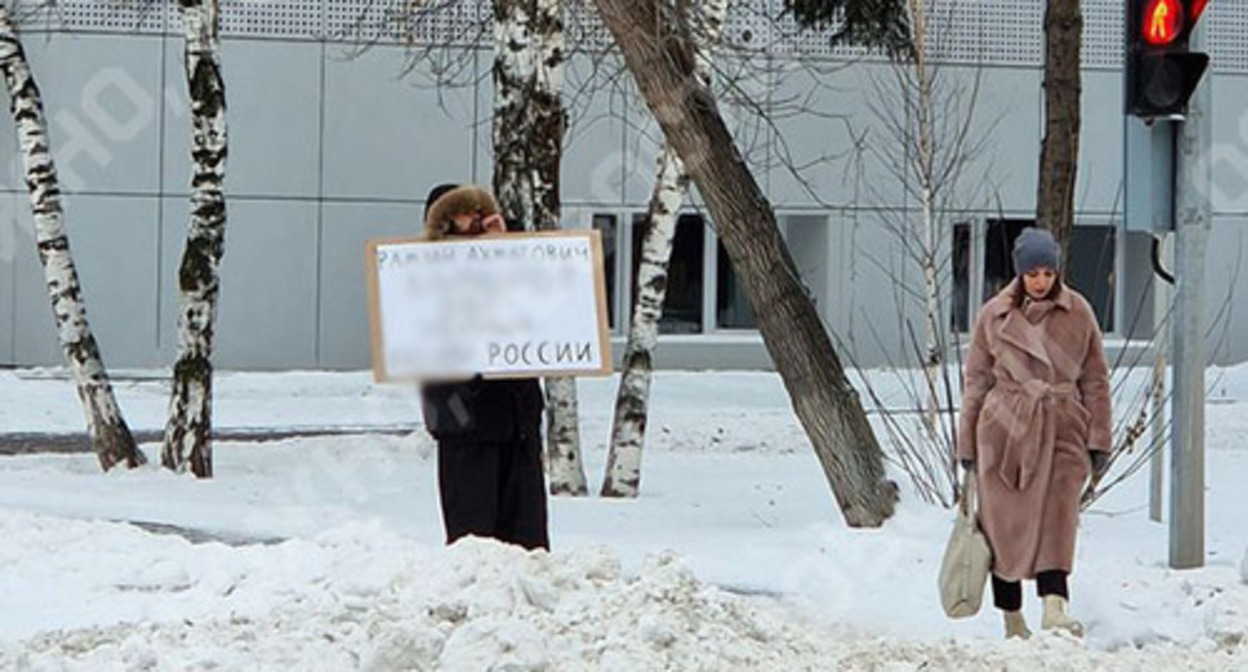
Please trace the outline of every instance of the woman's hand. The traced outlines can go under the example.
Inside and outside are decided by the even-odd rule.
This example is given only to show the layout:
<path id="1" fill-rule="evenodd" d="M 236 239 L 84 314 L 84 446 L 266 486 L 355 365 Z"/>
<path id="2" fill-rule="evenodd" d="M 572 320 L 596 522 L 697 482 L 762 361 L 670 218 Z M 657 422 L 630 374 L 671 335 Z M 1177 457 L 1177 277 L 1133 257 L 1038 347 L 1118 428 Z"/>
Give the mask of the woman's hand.
<path id="1" fill-rule="evenodd" d="M 1092 471 L 1094 476 L 1098 476 L 1103 473 L 1108 465 L 1109 457 L 1109 453 L 1099 450 L 1089 450 L 1089 454 L 1092 465 Z"/>

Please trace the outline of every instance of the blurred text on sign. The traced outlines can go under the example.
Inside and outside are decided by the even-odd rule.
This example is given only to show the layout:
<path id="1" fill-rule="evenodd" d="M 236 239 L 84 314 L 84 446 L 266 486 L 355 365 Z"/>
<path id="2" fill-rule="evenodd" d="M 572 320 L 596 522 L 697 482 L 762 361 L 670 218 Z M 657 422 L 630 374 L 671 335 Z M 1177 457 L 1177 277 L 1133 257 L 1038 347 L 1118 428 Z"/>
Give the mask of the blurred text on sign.
<path id="1" fill-rule="evenodd" d="M 368 243 L 368 281 L 374 376 L 377 381 L 454 379 L 480 374 L 486 377 L 569 375 L 607 375 L 611 367 L 600 234 L 596 231 L 559 231 L 553 232 L 515 233 L 429 242 L 417 239 L 374 240 Z"/>

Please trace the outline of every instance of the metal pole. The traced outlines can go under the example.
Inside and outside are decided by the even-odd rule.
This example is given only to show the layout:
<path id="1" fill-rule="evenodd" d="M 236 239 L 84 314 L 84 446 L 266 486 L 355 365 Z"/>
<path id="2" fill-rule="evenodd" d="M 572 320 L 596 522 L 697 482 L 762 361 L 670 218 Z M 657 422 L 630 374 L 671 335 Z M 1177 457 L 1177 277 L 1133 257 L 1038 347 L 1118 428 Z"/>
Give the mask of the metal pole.
<path id="1" fill-rule="evenodd" d="M 1211 77 L 1205 77 L 1191 98 L 1187 117 L 1177 128 L 1175 196 L 1176 242 L 1176 280 L 1173 330 L 1174 394 L 1172 405 L 1171 507 L 1169 565 L 1177 569 L 1201 567 L 1204 563 L 1204 376 L 1206 365 L 1205 339 L 1206 245 L 1211 216 L 1210 190 L 1211 176 Z M 1194 51 L 1204 44 L 1204 28 L 1198 28 L 1191 39 Z"/>
<path id="2" fill-rule="evenodd" d="M 1149 513 L 1151 521 L 1161 522 L 1163 518 L 1166 423 L 1166 375 L 1168 359 L 1170 324 L 1169 315 L 1172 291 L 1170 284 L 1158 276 L 1154 276 L 1153 285 L 1154 344 L 1155 354 L 1151 393 L 1152 408 L 1150 422 L 1151 446 Z M 1174 269 L 1172 234 L 1159 234 L 1159 245 L 1158 258 L 1165 269 Z"/>

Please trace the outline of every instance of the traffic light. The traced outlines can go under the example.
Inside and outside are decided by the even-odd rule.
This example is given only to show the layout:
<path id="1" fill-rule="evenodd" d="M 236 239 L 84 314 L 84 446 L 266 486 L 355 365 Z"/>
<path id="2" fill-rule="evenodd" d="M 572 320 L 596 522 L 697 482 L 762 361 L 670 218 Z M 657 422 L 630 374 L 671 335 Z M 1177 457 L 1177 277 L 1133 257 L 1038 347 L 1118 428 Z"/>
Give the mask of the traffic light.
<path id="1" fill-rule="evenodd" d="M 1208 4 L 1208 0 L 1127 0 L 1127 48 L 1125 69 L 1127 113 L 1147 119 L 1183 115 L 1190 97 L 1208 66 L 1209 55 L 1190 51 L 1188 45 L 1191 33 Z"/>

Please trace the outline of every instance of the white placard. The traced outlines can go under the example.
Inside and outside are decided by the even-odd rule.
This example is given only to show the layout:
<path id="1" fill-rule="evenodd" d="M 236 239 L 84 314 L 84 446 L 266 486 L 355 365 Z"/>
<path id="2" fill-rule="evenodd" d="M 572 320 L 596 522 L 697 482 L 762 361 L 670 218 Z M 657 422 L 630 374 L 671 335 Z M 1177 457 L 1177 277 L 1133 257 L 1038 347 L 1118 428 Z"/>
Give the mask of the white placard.
<path id="1" fill-rule="evenodd" d="M 506 234 L 431 242 L 413 239 L 376 240 L 368 242 L 368 279 L 374 376 L 377 381 L 461 378 L 479 373 L 488 377 L 610 374 L 611 366 L 600 233 L 590 230 Z"/>

